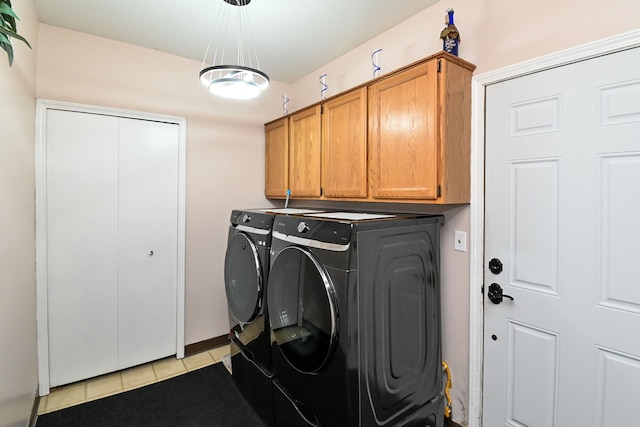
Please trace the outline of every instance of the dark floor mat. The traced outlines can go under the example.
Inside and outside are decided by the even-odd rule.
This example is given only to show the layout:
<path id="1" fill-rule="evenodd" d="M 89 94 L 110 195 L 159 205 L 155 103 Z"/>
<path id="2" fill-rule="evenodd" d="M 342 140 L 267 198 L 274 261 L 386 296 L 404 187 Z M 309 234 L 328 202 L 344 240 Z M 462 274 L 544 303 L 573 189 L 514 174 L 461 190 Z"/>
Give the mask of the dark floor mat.
<path id="1" fill-rule="evenodd" d="M 253 427 L 262 427 L 266 426 L 241 395 L 231 376 L 220 362 L 198 370 L 134 390 L 38 416 L 36 427 L 138 427 L 143 426 L 166 427 L 170 426 Z"/>

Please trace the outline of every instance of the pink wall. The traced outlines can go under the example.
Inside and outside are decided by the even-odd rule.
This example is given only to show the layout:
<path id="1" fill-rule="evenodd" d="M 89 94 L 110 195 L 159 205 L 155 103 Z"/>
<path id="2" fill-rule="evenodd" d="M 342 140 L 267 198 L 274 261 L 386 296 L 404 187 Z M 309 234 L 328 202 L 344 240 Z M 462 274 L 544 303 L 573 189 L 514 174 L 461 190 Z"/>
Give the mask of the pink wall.
<path id="1" fill-rule="evenodd" d="M 511 0 L 451 0 L 446 3 L 440 2 L 387 31 L 295 82 L 289 94 L 291 112 L 320 100 L 319 76 L 326 73 L 327 96 L 331 96 L 372 79 L 371 51 L 383 49 L 377 56 L 384 74 L 443 49 L 439 35 L 444 26 L 445 9 L 455 9 L 455 23 L 461 34 L 460 56 L 477 66 L 476 75 L 639 28 L 640 2 L 633 0 L 614 0 L 607 2 L 572 0 L 555 1 L 515 2 Z M 449 365 L 453 375 L 453 420 L 464 425 L 467 421 L 469 374 L 469 252 L 453 251 L 453 230 L 469 231 L 469 207 L 456 207 L 442 210 L 446 217 L 442 232 L 441 256 L 443 324 L 443 358 Z M 423 206 L 412 209 L 429 212 L 441 210 Z"/>
<path id="2" fill-rule="evenodd" d="M 187 220 L 186 343 L 193 343 L 226 333 L 227 317 L 222 271 L 229 212 L 232 208 L 265 206 L 269 203 L 263 198 L 264 148 L 263 124 L 281 115 L 281 95 L 286 92 L 290 98 L 289 112 L 320 100 L 318 75 L 328 73 L 329 97 L 371 79 L 370 52 L 382 47 L 379 59 L 384 73 L 441 50 L 440 36 L 446 7 L 454 7 L 456 23 L 462 35 L 460 56 L 477 65 L 476 75 L 539 56 L 637 28 L 640 4 L 634 0 L 613 0 L 609 2 L 558 1 L 516 2 L 505 0 L 453 0 L 448 3 L 438 3 L 289 86 L 275 81 L 263 98 L 250 102 L 222 102 L 207 94 L 197 80 L 200 63 L 150 50 L 45 25 L 40 26 L 37 78 L 37 97 L 187 117 Z M 443 335 L 443 355 L 453 371 L 454 421 L 466 423 L 469 350 L 468 346 L 469 254 L 453 251 L 453 230 L 469 231 L 469 207 L 437 208 L 409 206 L 414 211 L 443 211 L 447 218 L 442 234 Z"/>
<path id="3" fill-rule="evenodd" d="M 280 91 L 285 85 L 275 82 L 267 96 L 248 102 L 221 101 L 208 93 L 198 80 L 200 63 L 156 51 L 46 25 L 40 25 L 37 78 L 37 98 L 47 99 L 187 117 L 186 238 L 186 297 L 185 340 L 188 344 L 227 334 L 228 320 L 223 278 L 223 261 L 226 248 L 227 228 L 231 209 L 242 207 L 260 207 L 268 204 L 263 195 L 264 169 L 264 123 L 280 114 Z"/>
<path id="4" fill-rule="evenodd" d="M 32 45 L 33 51 L 18 40 L 12 39 L 15 54 L 13 66 L 9 67 L 4 49 L 0 51 L 0 179 L 0 426 L 27 426 L 38 383 L 37 370 L 35 256 L 35 199 L 34 195 L 35 181 L 34 167 L 36 58 L 38 31 L 38 21 L 32 1 L 13 1 L 13 7 L 19 18 L 17 29 Z"/>
<path id="5" fill-rule="evenodd" d="M 476 75 L 572 47 L 635 29 L 640 25 L 638 18 L 640 3 L 634 0 L 614 0 L 607 2 L 572 0 L 543 0 L 528 2 L 505 0 L 452 0 L 437 3 L 391 29 L 370 40 L 339 58 L 295 82 L 291 94 L 290 111 L 320 100 L 320 87 L 318 77 L 327 72 L 327 97 L 372 79 L 370 56 L 373 50 L 384 49 L 377 57 L 382 68 L 381 75 L 441 50 L 442 46 L 439 35 L 444 26 L 445 10 L 452 7 L 455 11 L 455 23 L 461 34 L 460 57 L 476 65 Z"/>

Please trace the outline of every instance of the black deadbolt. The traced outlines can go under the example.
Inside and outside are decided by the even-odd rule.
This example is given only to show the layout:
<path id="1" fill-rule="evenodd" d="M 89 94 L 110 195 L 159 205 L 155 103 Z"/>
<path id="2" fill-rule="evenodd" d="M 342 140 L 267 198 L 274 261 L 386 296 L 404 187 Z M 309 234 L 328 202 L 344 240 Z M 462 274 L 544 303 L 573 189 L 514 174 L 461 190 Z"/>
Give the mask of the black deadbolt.
<path id="1" fill-rule="evenodd" d="M 498 274 L 502 272 L 503 270 L 503 266 L 502 262 L 498 259 L 494 258 L 489 261 L 489 267 L 490 271 L 494 274 Z"/>

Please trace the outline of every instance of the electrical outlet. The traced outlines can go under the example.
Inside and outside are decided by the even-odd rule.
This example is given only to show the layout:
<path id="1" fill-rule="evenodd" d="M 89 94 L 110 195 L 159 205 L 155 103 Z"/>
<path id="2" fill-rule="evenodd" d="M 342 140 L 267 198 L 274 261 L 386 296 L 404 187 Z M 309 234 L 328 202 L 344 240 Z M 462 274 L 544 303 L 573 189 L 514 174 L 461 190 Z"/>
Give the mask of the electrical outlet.
<path id="1" fill-rule="evenodd" d="M 455 230 L 454 233 L 454 250 L 459 251 L 466 252 L 467 250 L 467 233 L 463 231 Z"/>

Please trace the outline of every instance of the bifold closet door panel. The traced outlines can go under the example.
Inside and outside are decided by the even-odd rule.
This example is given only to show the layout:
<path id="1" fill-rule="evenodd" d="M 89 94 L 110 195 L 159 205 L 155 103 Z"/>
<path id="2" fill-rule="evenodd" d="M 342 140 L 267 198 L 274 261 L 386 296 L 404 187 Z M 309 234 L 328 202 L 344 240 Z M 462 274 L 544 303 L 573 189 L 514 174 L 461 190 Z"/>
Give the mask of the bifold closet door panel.
<path id="1" fill-rule="evenodd" d="M 46 145 L 47 213 L 47 278 L 50 382 L 52 387 L 91 377 L 116 370 L 118 359 L 118 289 L 114 285 L 118 279 L 118 171 L 116 166 L 118 161 L 118 119 L 113 117 L 49 109 L 47 113 Z"/>
<path id="2" fill-rule="evenodd" d="M 119 300 L 119 369 L 124 368 L 175 354 L 176 350 L 177 258 L 178 204 L 178 125 L 172 124 L 130 119 L 120 119 L 119 134 L 119 228 L 118 232 L 119 272 L 118 284 Z"/>

